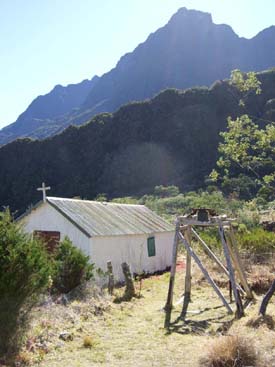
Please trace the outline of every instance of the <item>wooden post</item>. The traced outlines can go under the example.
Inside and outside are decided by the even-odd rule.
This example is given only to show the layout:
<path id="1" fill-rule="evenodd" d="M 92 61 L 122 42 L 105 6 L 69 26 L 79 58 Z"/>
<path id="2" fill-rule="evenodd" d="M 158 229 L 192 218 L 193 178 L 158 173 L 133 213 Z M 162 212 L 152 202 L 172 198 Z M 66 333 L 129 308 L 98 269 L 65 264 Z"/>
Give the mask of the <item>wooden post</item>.
<path id="1" fill-rule="evenodd" d="M 178 236 L 180 224 L 179 225 L 179 221 L 177 218 L 176 224 L 174 240 L 173 244 L 173 248 L 172 261 L 170 273 L 169 287 L 168 292 L 166 304 L 164 308 L 165 312 L 166 310 L 165 325 L 166 329 L 170 325 L 171 313 L 173 305 L 173 294 L 175 278 L 178 247 Z"/>
<path id="2" fill-rule="evenodd" d="M 114 286 L 114 280 L 113 269 L 111 261 L 108 261 L 107 263 L 108 279 L 108 292 L 111 296 L 113 294 Z"/>
<path id="3" fill-rule="evenodd" d="M 213 288 L 216 293 L 222 301 L 224 305 L 227 309 L 230 314 L 234 313 L 231 307 L 228 303 L 216 284 L 209 274 L 192 248 L 184 238 L 182 234 L 180 232 L 178 233 L 179 239 L 184 245 L 186 249 L 190 254 L 193 258 L 208 281 Z"/>
<path id="4" fill-rule="evenodd" d="M 189 303 L 191 299 L 191 278 L 192 280 L 191 273 L 191 256 L 189 252 L 187 250 L 186 255 L 186 266 L 185 285 L 184 300 L 181 314 L 181 318 L 184 319 L 186 315 Z M 184 234 L 186 240 L 189 244 L 191 247 L 191 226 L 188 226 Z"/>
<path id="5" fill-rule="evenodd" d="M 230 241 L 229 245 L 231 248 L 232 254 L 232 258 L 241 283 L 246 293 L 248 299 L 254 299 L 253 295 L 246 278 L 244 269 L 240 259 L 239 252 L 238 252 L 236 239 L 234 233 L 233 227 L 231 226 L 230 225 L 229 237 Z"/>
<path id="6" fill-rule="evenodd" d="M 223 227 L 221 223 L 219 223 L 219 232 L 221 239 L 224 253 L 226 260 L 228 271 L 229 271 L 230 279 L 231 284 L 236 304 L 237 308 L 236 314 L 238 318 L 240 318 L 245 315 L 244 314 L 243 307 L 239 293 L 237 289 L 236 283 L 234 275 L 234 270 L 231 263 L 229 250 L 226 241 L 224 232 Z"/>
<path id="7" fill-rule="evenodd" d="M 130 270 L 129 265 L 125 262 L 121 264 L 122 269 L 125 279 L 126 286 L 124 298 L 127 300 L 129 300 L 133 297 L 135 296 L 135 290 L 134 283 Z"/>
<path id="8" fill-rule="evenodd" d="M 263 299 L 260 307 L 259 314 L 265 316 L 266 312 L 266 309 L 269 302 L 272 296 L 275 292 L 275 280 L 274 280 L 271 286 L 265 295 Z"/>
<path id="9" fill-rule="evenodd" d="M 230 303 L 234 302 L 233 301 L 232 292 L 232 287 L 230 279 L 228 283 L 229 289 L 229 295 Z"/>

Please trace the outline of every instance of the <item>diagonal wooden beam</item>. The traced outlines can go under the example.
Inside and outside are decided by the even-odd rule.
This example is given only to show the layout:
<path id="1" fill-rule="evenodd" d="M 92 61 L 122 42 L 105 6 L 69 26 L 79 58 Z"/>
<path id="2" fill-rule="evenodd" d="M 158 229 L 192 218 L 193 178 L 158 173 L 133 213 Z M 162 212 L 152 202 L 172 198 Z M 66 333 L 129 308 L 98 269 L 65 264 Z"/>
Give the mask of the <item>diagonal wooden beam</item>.
<path id="1" fill-rule="evenodd" d="M 208 246 L 205 242 L 193 228 L 192 227 L 192 232 L 197 239 L 201 244 L 202 245 L 209 256 L 220 268 L 227 276 L 230 280 L 230 276 L 228 271 L 221 261 L 220 260 L 215 254 Z M 244 290 L 238 285 L 237 286 L 238 290 L 243 294 L 245 294 Z"/>
<path id="2" fill-rule="evenodd" d="M 234 231 L 231 225 L 230 228 L 228 235 L 229 233 L 229 240 L 230 240 L 228 244 L 229 245 L 232 252 L 232 258 L 241 283 L 246 293 L 246 295 L 248 299 L 254 299 L 253 294 L 249 286 L 242 263 L 240 259 L 240 256 L 237 247 L 237 243 L 234 232 Z"/>
<path id="3" fill-rule="evenodd" d="M 210 248 L 208 246 L 205 242 L 193 228 L 192 227 L 192 232 L 200 243 L 201 243 L 204 248 L 211 259 L 215 261 L 215 262 L 225 274 L 229 277 L 229 273 L 225 266 L 223 264 Z"/>
<path id="4" fill-rule="evenodd" d="M 185 247 L 187 251 L 197 264 L 204 275 L 218 296 L 222 301 L 222 302 L 230 314 L 234 313 L 231 307 L 214 281 L 209 274 L 206 269 L 201 262 L 199 258 L 194 251 L 190 245 L 185 239 L 183 235 L 179 232 L 178 235 L 179 239 L 183 244 Z"/>
<path id="5" fill-rule="evenodd" d="M 230 254 L 226 240 L 222 224 L 220 222 L 219 227 L 219 232 L 221 239 L 224 253 L 226 260 L 228 271 L 229 271 L 230 279 L 231 284 L 237 308 L 237 317 L 240 318 L 245 315 L 244 314 L 243 307 L 241 299 L 237 289 L 234 273 L 234 270 L 231 262 L 230 255 Z"/>

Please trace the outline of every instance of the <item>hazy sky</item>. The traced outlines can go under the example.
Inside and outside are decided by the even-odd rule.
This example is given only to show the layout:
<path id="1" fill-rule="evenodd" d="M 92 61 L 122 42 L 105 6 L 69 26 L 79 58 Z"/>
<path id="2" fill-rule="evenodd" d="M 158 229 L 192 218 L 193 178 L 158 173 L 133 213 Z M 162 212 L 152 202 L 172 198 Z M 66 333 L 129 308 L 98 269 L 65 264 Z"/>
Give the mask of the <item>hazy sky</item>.
<path id="1" fill-rule="evenodd" d="M 275 0 L 269 0 L 118 0 L 0 0 L 0 128 L 15 121 L 19 114 L 23 112 L 36 96 L 47 93 L 57 84 L 65 85 L 79 82 L 84 79 L 89 79 L 96 74 L 100 76 L 114 67 L 121 56 L 127 52 L 131 52 L 137 45 L 145 40 L 151 32 L 164 25 L 179 8 L 184 6 L 188 8 L 210 12 L 215 23 L 228 23 L 238 35 L 248 38 L 255 36 L 259 31 L 275 23 Z"/>

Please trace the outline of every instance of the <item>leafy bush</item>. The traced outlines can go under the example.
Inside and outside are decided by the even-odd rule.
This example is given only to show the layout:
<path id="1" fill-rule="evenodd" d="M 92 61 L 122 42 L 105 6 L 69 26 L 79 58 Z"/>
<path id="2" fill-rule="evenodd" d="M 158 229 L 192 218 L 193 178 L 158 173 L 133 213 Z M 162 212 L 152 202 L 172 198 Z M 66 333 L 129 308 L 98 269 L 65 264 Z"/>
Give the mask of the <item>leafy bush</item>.
<path id="1" fill-rule="evenodd" d="M 217 191 L 216 187 L 208 187 L 208 191 L 199 190 L 198 192 L 192 191 L 185 193 L 179 193 L 177 186 L 156 186 L 153 194 L 149 195 L 148 194 L 144 195 L 140 198 L 130 197 L 118 198 L 111 200 L 118 203 L 141 204 L 145 205 L 149 208 L 173 223 L 174 221 L 174 216 L 189 213 L 192 208 L 205 207 L 215 209 L 219 215 L 225 213 L 231 216 L 238 216 L 244 206 L 244 202 L 232 196 L 232 194 L 228 199 L 223 195 L 221 191 Z M 255 211 L 253 208 L 253 216 Z"/>
<path id="2" fill-rule="evenodd" d="M 84 255 L 82 251 L 73 245 L 71 241 L 66 237 L 59 245 L 55 253 L 54 260 L 55 273 L 53 279 L 53 290 L 63 293 L 67 293 L 76 287 L 80 285 L 83 281 L 91 279 L 93 277 L 93 273 L 94 265 L 89 262 L 89 257 Z"/>
<path id="3" fill-rule="evenodd" d="M 105 193 L 102 193 L 98 194 L 94 200 L 97 201 L 101 202 L 105 202 L 109 200 L 107 200 L 107 195 Z"/>
<path id="4" fill-rule="evenodd" d="M 206 228 L 202 230 L 198 231 L 200 236 L 212 250 L 216 250 L 219 252 L 223 251 L 222 250 L 222 245 L 220 236 L 217 228 L 212 228 Z"/>
<path id="5" fill-rule="evenodd" d="M 240 248 L 248 251 L 252 253 L 263 253 L 267 252 L 274 251 L 275 247 L 275 233 L 271 232 L 268 232 L 263 229 L 258 227 L 246 232 L 237 235 L 237 240 Z"/>
<path id="6" fill-rule="evenodd" d="M 260 221 L 260 216 L 258 207 L 257 202 L 256 200 L 252 200 L 248 202 L 245 202 L 242 208 L 237 212 L 238 222 L 244 224 L 248 229 L 252 229 L 258 226 Z"/>
<path id="7" fill-rule="evenodd" d="M 16 351 L 19 345 L 28 320 L 28 316 L 31 309 L 34 305 L 38 296 L 47 286 L 51 270 L 46 251 L 39 241 L 32 239 L 28 236 L 22 233 L 21 229 L 12 221 L 8 211 L 0 214 L 0 311 L 0 356 L 8 355 Z"/>
<path id="8" fill-rule="evenodd" d="M 138 204 L 138 200 L 136 198 L 132 197 L 128 196 L 130 197 L 115 198 L 111 200 L 112 202 L 120 204 Z"/>
<path id="9" fill-rule="evenodd" d="M 190 212 L 192 208 L 196 208 L 203 207 L 211 208 L 215 210 L 219 213 L 234 211 L 240 208 L 242 204 L 240 201 L 234 200 L 227 200 L 220 191 L 206 192 L 202 191 L 194 192 L 192 191 L 185 194 L 179 194 L 175 196 L 167 197 L 161 197 L 150 195 L 145 195 L 140 199 L 140 203 L 144 204 L 161 215 L 166 214 L 175 215 L 184 214 Z"/>
<path id="10" fill-rule="evenodd" d="M 254 197 L 257 191 L 257 185 L 256 180 L 242 174 L 237 177 L 227 178 L 225 178 L 221 186 L 222 188 L 224 193 L 228 195 L 228 194 L 235 193 L 241 198 L 247 200 L 248 200 Z"/>

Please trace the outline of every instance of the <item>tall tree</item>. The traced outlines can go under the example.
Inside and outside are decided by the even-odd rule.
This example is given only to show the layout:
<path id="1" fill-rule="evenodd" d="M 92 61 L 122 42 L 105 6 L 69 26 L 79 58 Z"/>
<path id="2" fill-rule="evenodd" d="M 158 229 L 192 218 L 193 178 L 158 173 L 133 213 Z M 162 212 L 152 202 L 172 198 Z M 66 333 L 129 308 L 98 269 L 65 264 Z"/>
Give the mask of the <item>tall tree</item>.
<path id="1" fill-rule="evenodd" d="M 256 119 L 249 115 L 245 114 L 233 120 L 230 116 L 228 119 L 227 131 L 221 133 L 222 141 L 218 146 L 219 156 L 216 166 L 212 171 L 209 177 L 214 181 L 219 182 L 224 190 L 228 192 L 237 191 L 242 196 L 246 198 L 257 193 L 264 196 L 267 199 L 274 198 L 275 176 L 275 127 L 273 122 L 264 121 L 262 128 L 256 123 Z M 261 84 L 254 72 L 243 73 L 238 70 L 233 70 L 230 84 L 235 85 L 242 95 L 238 102 L 245 107 L 245 100 L 250 93 L 261 94 Z"/>

